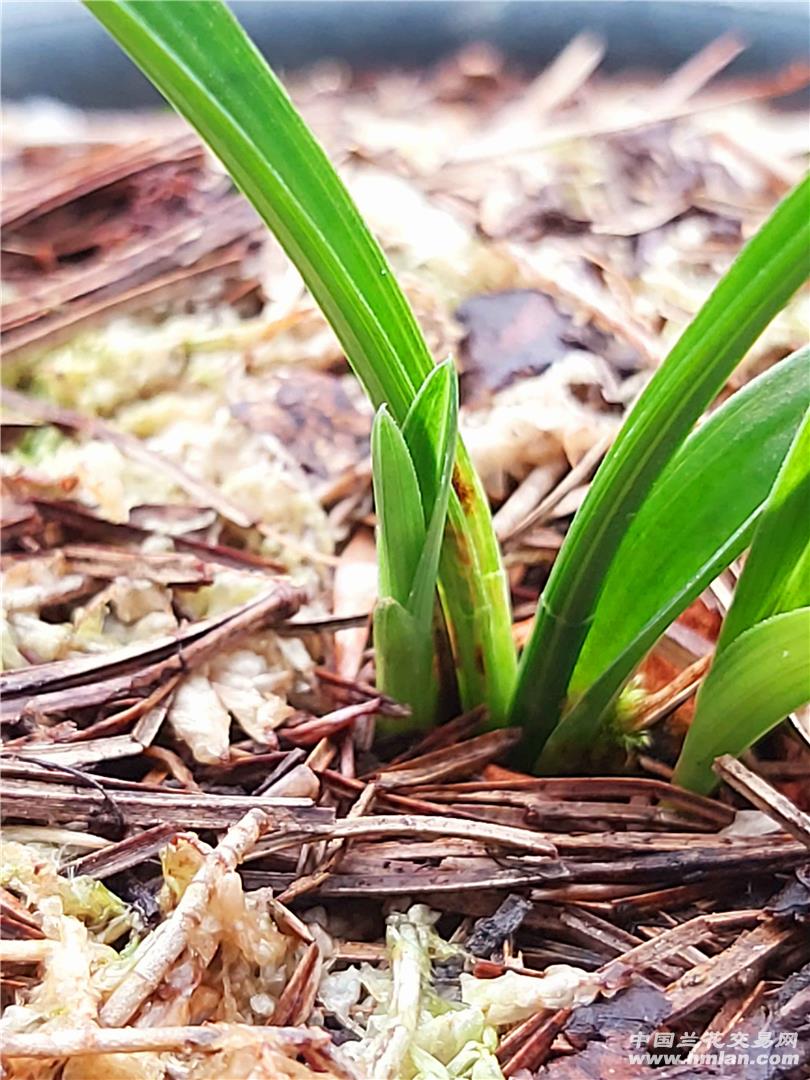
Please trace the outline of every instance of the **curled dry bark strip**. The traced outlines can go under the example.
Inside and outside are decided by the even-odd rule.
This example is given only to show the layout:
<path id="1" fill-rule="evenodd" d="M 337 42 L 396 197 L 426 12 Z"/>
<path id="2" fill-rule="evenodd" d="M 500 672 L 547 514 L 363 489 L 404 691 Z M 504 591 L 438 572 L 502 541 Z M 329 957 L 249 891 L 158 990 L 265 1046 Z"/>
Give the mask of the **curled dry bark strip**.
<path id="1" fill-rule="evenodd" d="M 57 766 L 68 766 L 95 765 L 103 761 L 133 756 L 142 752 L 145 748 L 139 741 L 128 735 L 119 735 L 106 738 L 94 739 L 73 744 L 65 742 L 38 742 L 33 739 L 23 744 L 28 760 L 37 760 Z"/>
<path id="2" fill-rule="evenodd" d="M 287 752 L 281 752 L 281 756 L 275 759 L 276 762 L 253 791 L 254 796 L 268 794 L 276 783 L 283 780 L 289 772 L 293 771 L 296 767 L 304 761 L 306 755 L 303 749 L 296 748 Z"/>
<path id="3" fill-rule="evenodd" d="M 410 813 L 443 816 L 447 813 L 447 807 L 426 800 L 409 796 L 389 793 L 378 789 L 378 801 L 380 806 L 392 810 L 400 810 L 404 813 Z M 321 773 L 321 779 L 331 790 L 340 795 L 351 796 L 362 790 L 363 782 L 343 775 L 330 769 L 324 769 Z M 454 806 L 452 811 L 454 818 L 472 821 L 480 820 L 480 814 L 468 812 L 458 806 Z"/>
<path id="4" fill-rule="evenodd" d="M 81 324 L 93 321 L 105 313 L 132 305 L 143 309 L 165 297 L 188 291 L 190 281 L 214 274 L 221 274 L 231 267 L 238 272 L 257 240 L 255 211 L 239 196 L 222 185 L 213 195 L 212 202 L 190 221 L 167 222 L 147 236 L 116 249 L 114 258 L 104 257 L 69 268 L 65 266 L 46 276 L 38 288 L 24 290 L 24 295 L 3 305 L 3 357 L 37 343 L 63 340 Z"/>
<path id="5" fill-rule="evenodd" d="M 187 945 L 189 936 L 203 918 L 214 887 L 226 872 L 233 871 L 272 823 L 272 819 L 259 809 L 253 809 L 231 828 L 215 850 L 209 854 L 187 888 L 176 908 L 155 934 L 152 943 L 140 958 L 133 969 L 116 988 L 100 1010 L 99 1018 L 104 1027 L 118 1027 L 127 1023 L 159 985 Z"/>
<path id="6" fill-rule="evenodd" d="M 336 747 L 327 737 L 323 737 L 315 747 L 310 752 L 305 761 L 306 766 L 316 773 L 327 768 L 335 757 L 336 751 Z"/>
<path id="7" fill-rule="evenodd" d="M 324 738 L 328 738 L 355 724 L 360 719 L 371 716 L 379 711 L 382 698 L 376 697 L 368 701 L 346 706 L 326 715 L 309 719 L 297 724 L 287 723 L 282 730 L 286 740 L 300 746 L 314 745 Z"/>
<path id="8" fill-rule="evenodd" d="M 524 520 L 556 486 L 564 469 L 564 465 L 560 462 L 536 465 L 501 506 L 493 516 L 493 522 L 497 537 L 501 543 L 512 537 L 521 526 Z"/>
<path id="9" fill-rule="evenodd" d="M 661 933 L 652 940 L 645 942 L 605 965 L 600 973 L 606 988 L 622 986 L 628 975 L 659 964 L 665 959 L 679 952 L 686 946 L 691 945 L 716 931 L 744 929 L 756 922 L 760 915 L 759 909 L 746 909 L 698 916 Z"/>
<path id="10" fill-rule="evenodd" d="M 792 935 L 796 934 L 796 927 L 780 930 L 771 921 L 741 935 L 729 948 L 693 967 L 671 985 L 666 992 L 668 1004 L 666 1015 L 670 1023 L 686 1017 L 708 1001 L 752 965 L 758 966 Z M 761 914 L 757 909 L 745 911 L 723 912 L 699 916 L 658 934 L 651 940 L 635 946 L 599 968 L 596 974 L 607 996 L 642 977 L 645 970 L 661 972 L 663 960 L 679 956 L 684 957 L 694 944 L 716 932 L 750 926 Z M 537 1069 L 547 1056 L 554 1038 L 565 1028 L 574 1010 L 562 1010 L 557 1013 L 536 1014 L 517 1026 L 502 1040 L 498 1053 L 505 1076 L 509 1077 L 521 1069 Z"/>
<path id="11" fill-rule="evenodd" d="M 369 529 L 357 529 L 342 553 L 335 571 L 333 587 L 333 611 L 335 616 L 353 615 L 362 609 L 371 612 L 377 596 L 377 573 L 374 537 Z M 371 623 L 369 615 L 358 627 L 340 630 L 334 637 L 334 660 L 337 673 L 345 679 L 352 680 L 359 674 L 368 641 Z"/>
<path id="12" fill-rule="evenodd" d="M 722 1004 L 710 1021 L 689 1055 L 695 1058 L 702 1054 L 711 1053 L 716 1046 L 715 1039 L 725 1040 L 737 1024 L 745 1021 L 750 1014 L 761 1005 L 765 985 L 761 980 L 750 992 L 734 994 Z"/>
<path id="13" fill-rule="evenodd" d="M 311 945 L 316 940 L 308 924 L 301 919 L 278 899 L 273 897 L 272 890 L 256 890 L 253 895 L 264 894 L 263 898 L 269 912 L 279 929 L 290 936 L 297 937 L 307 945 Z"/>
<path id="14" fill-rule="evenodd" d="M 314 772 L 305 764 L 297 764 L 282 774 L 268 786 L 263 786 L 261 792 L 257 790 L 253 794 L 265 794 L 271 797 L 288 797 L 317 799 L 320 792 L 320 784 Z"/>
<path id="15" fill-rule="evenodd" d="M 302 833 L 314 832 L 314 839 L 322 839 L 334 816 L 332 809 L 314 806 L 306 799 L 242 796 L 172 791 L 113 781 L 105 777 L 104 788 L 114 792 L 117 807 L 129 826 L 152 826 L 159 823 L 172 824 L 181 829 L 220 829 L 239 820 L 247 811 L 255 807 L 266 813 L 278 828 L 289 829 L 293 836 L 290 842 L 297 842 Z M 7 817 L 29 821 L 70 822 L 78 819 L 90 820 L 104 809 L 104 795 L 96 789 L 78 791 L 59 783 L 38 783 L 30 773 L 17 780 L 7 778 L 16 765 L 10 764 L 4 768 L 0 783 L 0 800 Z"/>
<path id="16" fill-rule="evenodd" d="M 301 619 L 297 618 L 293 619 L 279 632 L 285 635 L 294 636 L 305 633 L 332 633 L 337 634 L 348 629 L 355 629 L 366 624 L 370 618 L 370 612 L 345 616 L 329 615 L 312 618 Z"/>
<path id="17" fill-rule="evenodd" d="M 81 504 L 33 496 L 31 505 L 17 506 L 17 516 L 25 514 L 34 516 L 34 523 L 28 528 L 36 528 L 36 518 L 41 519 L 50 524 L 56 524 L 71 534 L 77 534 L 83 539 L 94 538 L 104 543 L 123 544 L 142 541 L 157 535 L 165 542 L 166 533 L 131 520 L 125 523 L 111 521 Z M 287 572 L 285 565 L 268 557 L 220 543 L 209 543 L 186 534 L 169 536 L 176 551 L 197 555 L 205 565 L 224 566 L 274 574 Z M 153 517 L 176 512 L 180 504 L 169 504 L 152 507 Z M 13 521 L 8 525 L 13 532 L 17 524 Z M 4 505 L 4 523 L 9 513 Z M 4 524 L 3 539 L 7 538 Z"/>
<path id="18" fill-rule="evenodd" d="M 46 180 L 37 172 L 35 184 L 22 184 L 18 181 L 16 189 L 8 193 L 0 217 L 0 223 L 5 228 L 13 225 L 17 227 L 34 218 L 38 218 L 72 201 L 138 173 L 168 163 L 188 162 L 202 165 L 204 158 L 204 148 L 195 135 L 184 135 L 169 139 L 152 137 L 140 140 L 131 145 L 92 147 L 76 159 L 70 159 L 60 168 L 50 170 Z"/>
<path id="19" fill-rule="evenodd" d="M 465 147 L 447 160 L 447 169 L 464 168 L 489 160 L 497 154 L 501 161 L 538 153 L 548 147 L 579 139 L 591 139 L 640 130 L 703 112 L 709 112 L 752 101 L 785 96 L 803 89 L 810 81 L 810 68 L 806 63 L 798 62 L 767 79 L 727 82 L 723 89 L 708 91 L 678 105 L 666 107 L 654 112 L 648 109 L 640 110 L 633 117 L 613 115 L 594 120 L 563 121 L 548 125 L 540 136 L 506 148 L 499 146 L 497 151 L 469 152 Z"/>
<path id="20" fill-rule="evenodd" d="M 308 946 L 305 952 L 280 997 L 272 1016 L 272 1023 L 282 1025 L 293 1025 L 302 1023 L 308 1018 L 313 1006 L 320 981 L 322 963 L 321 952 L 317 941 L 313 940 Z"/>
<path id="21" fill-rule="evenodd" d="M 24 904 L 5 887 L 0 886 L 0 931 L 3 939 L 9 938 L 22 939 L 41 939 L 45 937 L 44 933 Z"/>
<path id="22" fill-rule="evenodd" d="M 211 584 L 213 580 L 211 566 L 198 557 L 190 553 L 177 552 L 168 554 L 121 550 L 106 545 L 86 543 L 65 544 L 60 551 L 67 561 L 67 568 L 74 573 L 87 575 L 92 578 L 110 580 L 123 575 L 146 580 L 168 586 L 191 586 Z"/>
<path id="23" fill-rule="evenodd" d="M 391 760 L 388 766 L 411 765 L 415 759 L 447 747 L 455 747 L 475 734 L 486 715 L 486 707 L 481 705 L 427 732 L 416 742 L 404 748 L 402 752 Z"/>
<path id="24" fill-rule="evenodd" d="M 660 690 L 647 695 L 639 711 L 628 726 L 628 730 L 637 731 L 647 730 L 667 717 L 696 693 L 711 664 L 712 656 L 706 655 L 697 659 L 682 671 L 670 682 Z"/>
<path id="25" fill-rule="evenodd" d="M 89 875 L 99 880 L 122 872 L 155 856 L 177 832 L 177 828 L 170 824 L 160 824 L 148 829 L 142 830 L 123 840 L 77 859 L 69 865 L 69 869 L 74 876 Z"/>
<path id="26" fill-rule="evenodd" d="M 127 730 L 132 721 L 136 720 L 130 736 L 144 747 L 149 746 L 158 733 L 170 706 L 174 691 L 182 675 L 177 674 L 160 683 L 154 691 L 129 706 L 67 736 L 64 742 L 69 743 L 82 742 L 116 734 Z"/>
<path id="27" fill-rule="evenodd" d="M 406 717 L 410 715 L 410 711 L 408 707 L 381 693 L 376 687 L 356 679 L 348 679 L 336 673 L 322 667 L 316 667 L 314 673 L 319 681 L 326 684 L 330 688 L 330 692 L 335 699 L 345 701 L 350 704 L 375 698 L 380 698 L 379 712 L 384 715 L 395 717 Z M 288 625 L 292 627 L 296 625 L 295 620 L 290 620 Z"/>
<path id="28" fill-rule="evenodd" d="M 527 887 L 552 881 L 555 893 L 567 876 L 566 868 L 552 860 L 542 860 L 542 865 L 527 865 L 510 869 L 501 869 L 494 861 L 462 869 L 453 866 L 446 869 L 400 864 L 397 869 L 389 873 L 372 870 L 361 873 L 350 873 L 343 870 L 322 873 L 317 881 L 307 880 L 308 888 L 316 893 L 319 899 L 357 897 L 364 898 L 421 897 L 431 907 L 441 907 L 442 897 L 451 897 L 454 904 L 459 904 L 463 895 Z M 253 885 L 292 889 L 297 882 L 294 876 L 263 871 L 247 872 L 245 878 Z"/>
<path id="29" fill-rule="evenodd" d="M 612 435 L 601 439 L 591 447 L 550 492 L 539 502 L 537 506 L 511 527 L 509 532 L 504 531 L 500 538 L 502 543 L 517 540 L 533 527 L 545 521 L 549 515 L 571 491 L 590 477 L 606 453 L 612 441 Z"/>
<path id="30" fill-rule="evenodd" d="M 381 788 L 392 789 L 414 786 L 474 774 L 482 767 L 505 754 L 518 743 L 522 732 L 516 728 L 504 728 L 481 735 L 475 738 L 422 755 L 404 762 L 384 767 L 376 773 L 375 780 Z"/>
<path id="31" fill-rule="evenodd" d="M 520 810 L 525 820 L 540 828 L 549 827 L 561 828 L 563 822 L 583 831 L 592 832 L 606 827 L 605 822 L 614 823 L 628 829 L 644 827 L 654 828 L 669 827 L 685 832 L 706 830 L 706 822 L 696 822 L 680 813 L 662 805 L 652 805 L 641 801 L 628 804 L 590 800 L 551 800 L 541 794 L 530 791 L 470 791 L 458 793 L 449 785 L 445 795 L 439 789 L 431 794 L 435 803 L 450 804 L 456 811 L 463 806 L 485 821 L 488 816 L 500 817 L 500 812 L 511 808 Z M 463 762 L 464 752 L 462 746 L 457 753 Z M 399 774 L 393 774 L 392 779 L 396 779 Z"/>
<path id="32" fill-rule="evenodd" d="M 456 801 L 467 794 L 498 792 L 534 792 L 554 802 L 574 799 L 591 800 L 599 798 L 637 801 L 653 799 L 684 810 L 691 816 L 705 822 L 712 830 L 730 825 L 735 817 L 733 809 L 711 798 L 695 794 L 684 789 L 676 788 L 661 780 L 641 777 L 587 777 L 575 778 L 559 777 L 545 778 L 521 777 L 502 780 L 484 773 L 484 779 L 458 784 L 445 784 L 438 788 L 427 786 L 417 790 L 414 794 L 439 801 Z"/>
<path id="33" fill-rule="evenodd" d="M 89 787 L 101 798 L 101 813 L 106 823 L 108 832 L 112 838 L 121 839 L 126 829 L 125 818 L 115 800 L 99 781 L 96 777 L 66 764 L 54 763 L 36 758 L 30 758 L 24 755 L 15 753 L 11 756 L 24 763 L 57 773 L 62 773 L 74 778 L 81 785 Z"/>
<path id="34" fill-rule="evenodd" d="M 563 1030 L 573 1011 L 569 1007 L 552 1012 L 544 1009 L 525 1023 L 534 1025 L 531 1031 L 527 1029 L 514 1049 L 504 1052 L 506 1041 L 499 1046 L 498 1056 L 502 1064 L 502 1070 L 505 1077 L 511 1077 L 521 1070 L 534 1068 L 546 1056 L 555 1038 Z"/>

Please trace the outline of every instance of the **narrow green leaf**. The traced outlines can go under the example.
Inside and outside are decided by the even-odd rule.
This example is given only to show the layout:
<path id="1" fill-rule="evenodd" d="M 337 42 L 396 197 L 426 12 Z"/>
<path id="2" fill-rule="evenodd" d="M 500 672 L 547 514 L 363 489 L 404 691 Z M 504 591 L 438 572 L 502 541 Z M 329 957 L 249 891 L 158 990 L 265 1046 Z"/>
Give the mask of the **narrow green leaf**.
<path id="1" fill-rule="evenodd" d="M 806 413 L 777 478 L 756 528 L 752 545 L 717 643 L 718 656 L 744 631 L 758 622 L 778 613 L 810 605 L 810 542 L 807 537 L 810 520 L 810 413 Z M 810 387 L 810 372 L 805 368 L 805 379 Z"/>
<path id="2" fill-rule="evenodd" d="M 401 433 L 383 405 L 378 412 L 372 434 L 372 453 L 375 499 L 379 524 L 378 533 L 381 602 L 375 614 L 375 652 L 379 685 L 385 692 L 411 705 L 412 719 L 406 726 L 420 728 L 434 721 L 438 699 L 438 670 L 434 654 L 437 575 L 456 444 L 458 408 L 458 380 L 452 363 L 448 362 L 435 369 L 419 391 Z M 424 483 L 430 494 L 419 493 Z"/>
<path id="3" fill-rule="evenodd" d="M 605 728 L 616 696 L 644 656 L 670 624 L 745 547 L 793 437 L 810 402 L 810 349 L 804 348 L 760 375 L 724 403 L 689 437 L 662 474 L 627 531 L 609 571 L 569 691 L 574 703 L 550 736 L 541 756 L 542 772 L 560 771 L 572 760 L 582 769 L 589 754 L 603 753 L 611 735 Z"/>
<path id="4" fill-rule="evenodd" d="M 711 767 L 715 758 L 722 754 L 740 754 L 770 730 L 792 711 L 810 700 L 810 608 L 806 607 L 773 616 L 747 629 L 718 656 L 698 695 L 697 708 L 674 773 L 674 783 L 701 793 L 709 793 L 717 782 Z"/>
<path id="5" fill-rule="evenodd" d="M 413 456 L 418 455 L 433 498 L 424 546 L 407 605 L 417 624 L 424 627 L 426 634 L 430 634 L 433 623 L 437 574 L 446 521 L 457 435 L 458 411 L 458 382 L 455 370 L 449 363 L 424 396 L 420 394 L 406 421 L 404 433 Z M 423 505 L 428 506 L 428 497 L 423 493 Z M 431 430 L 436 432 L 430 446 Z"/>
<path id="6" fill-rule="evenodd" d="M 810 413 L 806 414 L 775 481 L 754 534 L 752 545 L 717 645 L 713 664 L 698 696 L 695 714 L 676 768 L 676 782 L 701 790 L 710 790 L 716 781 L 711 771 L 712 760 L 720 753 L 738 754 L 810 697 L 810 564 L 807 525 L 810 508 Z"/>
<path id="7" fill-rule="evenodd" d="M 572 696 L 591 685 L 645 630 L 659 636 L 670 623 L 742 549 L 757 513 L 769 494 L 793 438 L 810 403 L 810 348 L 803 348 L 753 380 L 712 413 L 686 441 L 659 478 L 626 533 L 607 576 L 571 685 Z"/>
<path id="8" fill-rule="evenodd" d="M 439 592 L 446 615 L 462 705 L 468 709 L 483 702 L 488 707 L 484 723 L 488 729 L 505 725 L 514 691 L 517 665 L 516 649 L 513 642 L 509 584 L 503 566 L 486 495 L 463 442 L 459 436 L 450 494 L 445 538 L 440 557 Z"/>
<path id="9" fill-rule="evenodd" d="M 417 474 L 427 525 L 432 515 L 433 507 L 441 489 L 449 484 L 457 434 L 458 390 L 456 372 L 451 360 L 447 360 L 435 368 L 422 384 L 402 426 L 402 432 L 409 449 Z"/>
<path id="10" fill-rule="evenodd" d="M 377 684 L 386 694 L 411 706 L 411 717 L 407 719 L 377 717 L 377 731 L 381 734 L 395 734 L 404 730 L 425 729 L 434 724 L 439 691 L 433 636 L 430 632 L 425 636 L 424 627 L 417 626 L 411 614 L 390 596 L 377 602 L 374 614 L 374 637 Z"/>
<path id="11" fill-rule="evenodd" d="M 761 332 L 805 280 L 810 270 L 810 179 L 806 179 L 779 206 L 738 257 L 642 393 L 595 478 L 554 565 L 539 608 L 534 629 L 521 663 L 511 720 L 526 728 L 525 748 L 534 758 L 559 720 L 572 674 L 594 615 L 601 588 L 626 531 L 650 489 L 702 413 Z"/>
<path id="12" fill-rule="evenodd" d="M 380 248 L 371 235 L 331 164 L 295 109 L 285 91 L 223 3 L 214 0 L 85 0 L 87 6 L 172 104 L 198 130 L 264 219 L 296 266 L 335 331 L 354 370 L 376 407 L 388 402 L 393 418 L 402 425 L 419 386 L 432 369 L 432 360 L 419 328 Z M 513 686 L 516 661 L 512 643 L 508 591 L 486 499 L 464 448 L 459 444 L 456 466 L 458 494 L 450 493 L 449 526 L 441 561 L 441 592 L 459 671 L 459 684 L 466 707 L 486 701 L 494 722 L 503 723 Z"/>
<path id="13" fill-rule="evenodd" d="M 87 0 L 86 5 L 175 107 L 197 128 L 272 230 L 297 267 L 330 322 L 376 405 L 387 401 L 395 418 L 403 420 L 415 389 L 432 367 L 432 360 L 409 307 L 383 255 L 323 151 L 299 115 L 283 87 L 225 5 L 216 0 Z"/>
<path id="14" fill-rule="evenodd" d="M 381 406 L 375 418 L 371 439 L 374 497 L 378 523 L 377 542 L 379 569 L 379 592 L 381 597 L 392 597 L 404 606 L 407 602 L 421 558 L 426 536 L 421 498 L 416 473 L 404 438 L 385 406 Z"/>
<path id="15" fill-rule="evenodd" d="M 810 348 L 806 347 L 770 368 L 728 399 L 688 438 L 661 475 L 629 527 L 609 571 L 571 683 L 572 695 L 587 687 L 648 628 L 660 635 L 666 627 L 740 551 L 762 504 L 767 499 L 792 440 L 810 403 Z"/>

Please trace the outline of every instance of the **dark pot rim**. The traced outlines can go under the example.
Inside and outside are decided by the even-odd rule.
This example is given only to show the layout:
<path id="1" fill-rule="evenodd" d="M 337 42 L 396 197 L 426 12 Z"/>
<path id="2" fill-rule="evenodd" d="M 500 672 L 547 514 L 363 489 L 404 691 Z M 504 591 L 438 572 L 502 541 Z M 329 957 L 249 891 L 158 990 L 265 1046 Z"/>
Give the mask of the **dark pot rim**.
<path id="1" fill-rule="evenodd" d="M 810 56 L 810 9 L 804 1 L 772 2 L 725 0 L 425 0 L 232 0 L 231 7 L 274 66 L 287 71 L 331 57 L 365 68 L 424 66 L 472 41 L 485 40 L 497 45 L 515 64 L 529 71 L 541 69 L 574 35 L 588 29 L 604 39 L 607 47 L 604 70 L 631 68 L 668 72 L 722 32 L 738 34 L 748 47 L 727 70 L 730 75 L 743 76 L 775 70 Z M 2 7 L 2 94 L 7 101 L 46 96 L 88 108 L 122 108 L 155 105 L 161 99 L 78 0 L 33 3 L 29 0 L 4 0 Z"/>

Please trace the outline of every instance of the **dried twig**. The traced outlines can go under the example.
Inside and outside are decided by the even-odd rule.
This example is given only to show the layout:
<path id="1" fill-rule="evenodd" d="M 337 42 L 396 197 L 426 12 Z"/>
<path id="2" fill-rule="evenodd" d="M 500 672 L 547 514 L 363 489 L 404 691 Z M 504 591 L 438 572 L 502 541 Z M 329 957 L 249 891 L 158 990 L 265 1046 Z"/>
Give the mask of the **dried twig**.
<path id="1" fill-rule="evenodd" d="M 287 983 L 276 1005 L 272 1018 L 275 1024 L 291 1024 L 302 1023 L 310 1014 L 317 993 L 321 971 L 321 951 L 316 941 L 312 941 L 305 951 L 294 973 Z"/>
<path id="2" fill-rule="evenodd" d="M 294 881 L 279 897 L 279 901 L 286 904 L 306 893 L 321 886 L 327 879 L 348 845 L 348 839 L 342 839 L 327 845 L 321 864 L 309 874 Z M 355 819 L 361 817 L 369 811 L 376 795 L 376 789 L 374 783 L 366 786 L 348 812 L 347 819 Z"/>
<path id="3" fill-rule="evenodd" d="M 0 940 L 0 963 L 39 963 L 49 957 L 55 945 L 54 941 L 46 938 L 32 939 L 25 940 L 10 940 L 6 939 Z"/>
<path id="4" fill-rule="evenodd" d="M 178 831 L 173 825 L 161 824 L 135 834 L 117 843 L 107 845 L 103 849 L 81 857 L 68 865 L 71 872 L 75 875 L 88 875 L 100 880 L 140 864 L 155 856 Z"/>
<path id="5" fill-rule="evenodd" d="M 530 513 L 526 514 L 520 522 L 513 525 L 508 533 L 504 532 L 500 537 L 502 542 L 514 541 L 534 526 L 543 522 L 562 500 L 593 473 L 612 442 L 612 436 L 607 436 L 600 440 L 589 450 L 582 457 L 563 478 L 539 503 Z"/>
<path id="6" fill-rule="evenodd" d="M 4 718 L 13 718 L 23 714 L 30 699 L 35 695 L 36 712 L 59 711 L 112 699 L 129 686 L 136 688 L 148 686 L 199 665 L 243 635 L 285 620 L 296 612 L 305 599 L 305 592 L 280 579 L 272 589 L 240 607 L 223 615 L 193 623 L 172 635 L 105 653 L 42 664 L 7 672 L 0 677 Z"/>
<path id="7" fill-rule="evenodd" d="M 459 837 L 479 840 L 497 847 L 515 848 L 523 852 L 555 858 L 557 853 L 555 846 L 548 838 L 527 830 L 481 822 L 477 823 L 455 818 L 411 815 L 338 819 L 333 825 L 319 828 L 317 832 L 303 837 L 291 833 L 277 837 L 262 845 L 262 853 L 279 850 L 298 842 L 314 842 L 318 840 L 362 837 L 413 836 Z"/>
<path id="8" fill-rule="evenodd" d="M 143 790 L 143 785 L 133 785 L 129 788 L 118 789 L 108 782 L 106 787 L 113 791 L 117 809 L 129 826 L 148 826 L 165 823 L 181 829 L 220 829 L 236 821 L 250 809 L 257 806 L 272 819 L 276 827 L 290 829 L 295 837 L 315 829 L 317 839 L 323 838 L 322 832 L 333 819 L 333 811 L 324 807 L 315 807 L 308 799 L 186 793 L 163 789 Z M 67 822 L 90 818 L 105 810 L 106 804 L 105 790 L 76 791 L 59 783 L 36 783 L 31 780 L 22 781 L 9 778 L 7 768 L 0 782 L 0 795 L 6 819 L 39 820 Z"/>
<path id="9" fill-rule="evenodd" d="M 260 838 L 273 824 L 273 819 L 259 809 L 252 809 L 231 828 L 214 851 L 210 853 L 188 886 L 175 910 L 148 941 L 147 946 L 134 967 L 112 993 L 100 1010 L 100 1022 L 108 1028 L 125 1025 L 161 983 L 171 967 L 186 947 L 190 935 L 203 919 L 213 888 L 225 873 L 234 870 Z"/>
<path id="10" fill-rule="evenodd" d="M 329 1033 L 320 1028 L 265 1026 L 230 1023 L 213 1023 L 200 1026 L 108 1029 L 87 1027 L 77 1030 L 67 1029 L 52 1033 L 5 1034 L 0 1049 L 3 1058 L 60 1059 L 87 1056 L 126 1053 L 163 1052 L 214 1052 L 259 1044 L 266 1045 L 287 1056 L 293 1057 L 314 1050 L 329 1057 L 333 1076 L 347 1076 L 331 1059 Z"/>

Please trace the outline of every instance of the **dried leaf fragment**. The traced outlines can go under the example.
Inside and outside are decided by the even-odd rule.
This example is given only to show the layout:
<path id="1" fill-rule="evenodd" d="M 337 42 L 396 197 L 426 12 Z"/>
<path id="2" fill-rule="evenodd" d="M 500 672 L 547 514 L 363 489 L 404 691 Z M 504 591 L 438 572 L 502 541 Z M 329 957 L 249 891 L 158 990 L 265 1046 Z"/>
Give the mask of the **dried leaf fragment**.
<path id="1" fill-rule="evenodd" d="M 203 764 L 220 764 L 228 759 L 229 747 L 230 716 L 205 671 L 189 674 L 178 686 L 168 713 L 169 722 L 175 733 L 188 747 L 196 760 Z"/>

